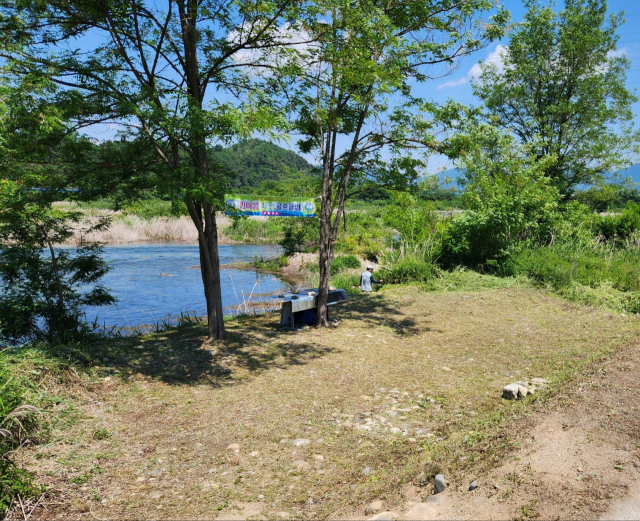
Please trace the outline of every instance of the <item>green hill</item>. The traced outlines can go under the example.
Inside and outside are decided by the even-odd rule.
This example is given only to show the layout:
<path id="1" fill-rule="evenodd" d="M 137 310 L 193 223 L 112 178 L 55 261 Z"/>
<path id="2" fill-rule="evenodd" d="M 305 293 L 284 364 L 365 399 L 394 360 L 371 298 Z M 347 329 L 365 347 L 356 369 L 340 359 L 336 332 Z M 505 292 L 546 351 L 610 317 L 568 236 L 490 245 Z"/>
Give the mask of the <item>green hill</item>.
<path id="1" fill-rule="evenodd" d="M 210 153 L 210 158 L 215 161 L 224 165 L 230 170 L 235 173 L 235 177 L 231 180 L 231 184 L 234 189 L 240 189 L 244 187 L 257 187 L 263 180 L 274 180 L 289 172 L 310 172 L 313 167 L 302 157 L 291 151 L 269 142 L 258 139 L 245 140 L 226 148 L 219 145 L 213 148 Z"/>

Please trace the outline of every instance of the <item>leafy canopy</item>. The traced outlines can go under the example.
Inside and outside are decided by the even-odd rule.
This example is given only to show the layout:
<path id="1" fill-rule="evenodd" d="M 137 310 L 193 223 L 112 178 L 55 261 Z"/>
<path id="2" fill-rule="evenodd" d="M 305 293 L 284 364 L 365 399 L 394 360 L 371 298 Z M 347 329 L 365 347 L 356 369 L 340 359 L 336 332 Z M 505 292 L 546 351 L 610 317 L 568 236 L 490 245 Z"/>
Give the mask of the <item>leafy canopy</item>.
<path id="1" fill-rule="evenodd" d="M 545 173 L 564 197 L 571 196 L 577 185 L 595 182 L 604 175 L 631 164 L 631 157 L 638 152 L 639 134 L 634 130 L 632 105 L 638 98 L 625 87 L 626 73 L 630 66 L 630 60 L 618 51 L 616 31 L 624 21 L 622 13 L 606 16 L 607 0 L 565 0 L 564 9 L 557 14 L 550 5 L 544 6 L 533 0 L 526 0 L 528 10 L 522 23 L 511 33 L 508 47 L 502 53 L 502 64 L 483 64 L 483 73 L 473 85 L 475 94 L 484 102 L 491 123 L 510 132 L 538 158 L 555 157 L 555 161 L 546 164 Z"/>

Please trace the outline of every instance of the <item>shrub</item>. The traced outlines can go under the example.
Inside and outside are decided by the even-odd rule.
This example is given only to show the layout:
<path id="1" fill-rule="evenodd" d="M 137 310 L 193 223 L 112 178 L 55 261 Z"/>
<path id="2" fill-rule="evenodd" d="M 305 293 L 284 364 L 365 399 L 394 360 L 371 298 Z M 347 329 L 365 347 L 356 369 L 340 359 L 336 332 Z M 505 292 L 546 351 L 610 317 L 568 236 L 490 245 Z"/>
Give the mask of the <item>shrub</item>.
<path id="1" fill-rule="evenodd" d="M 37 416 L 40 412 L 35 407 L 25 404 L 24 395 L 27 385 L 18 372 L 10 372 L 7 366 L 6 357 L 0 351 L 0 515 L 4 513 L 11 503 L 12 499 L 19 494 L 22 498 L 38 495 L 42 491 L 33 484 L 32 476 L 27 472 L 17 467 L 10 455 L 20 446 L 21 442 L 37 428 Z"/>
<path id="2" fill-rule="evenodd" d="M 436 261 L 440 247 L 439 237 L 432 235 L 421 244 L 415 244 L 403 242 L 394 250 L 383 255 L 382 260 L 383 266 L 379 276 L 387 283 L 394 283 L 399 284 L 415 282 L 424 283 L 438 276 L 440 272 L 437 266 Z"/>
<path id="3" fill-rule="evenodd" d="M 360 260 L 356 256 L 352 255 L 341 255 L 335 257 L 332 264 L 332 273 L 338 273 L 346 269 L 361 269 L 362 266 Z"/>
<path id="4" fill-rule="evenodd" d="M 620 214 L 600 216 L 595 216 L 593 220 L 593 229 L 596 234 L 610 240 L 614 240 L 623 241 L 631 236 L 635 232 L 640 229 L 640 205 L 630 200 Z"/>

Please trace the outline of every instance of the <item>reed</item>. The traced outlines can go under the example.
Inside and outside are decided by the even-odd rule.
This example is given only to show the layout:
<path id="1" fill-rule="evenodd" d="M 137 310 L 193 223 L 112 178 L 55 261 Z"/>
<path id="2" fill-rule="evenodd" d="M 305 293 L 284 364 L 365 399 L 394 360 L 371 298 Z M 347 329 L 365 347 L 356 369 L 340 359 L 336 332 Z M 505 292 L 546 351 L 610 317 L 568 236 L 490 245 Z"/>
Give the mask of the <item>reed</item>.
<path id="1" fill-rule="evenodd" d="M 103 230 L 84 233 L 79 228 L 75 235 L 66 242 L 70 244 L 76 244 L 82 242 L 98 242 L 106 244 L 131 243 L 150 241 L 163 241 L 196 243 L 198 239 L 197 230 L 189 217 L 185 216 L 174 218 L 161 217 L 148 219 L 144 219 L 137 216 L 126 216 L 112 221 L 109 227 Z M 224 242 L 226 238 L 225 231 L 231 221 L 226 217 L 221 216 L 217 218 L 220 242 Z M 82 228 L 93 222 L 98 218 L 88 214 Z"/>

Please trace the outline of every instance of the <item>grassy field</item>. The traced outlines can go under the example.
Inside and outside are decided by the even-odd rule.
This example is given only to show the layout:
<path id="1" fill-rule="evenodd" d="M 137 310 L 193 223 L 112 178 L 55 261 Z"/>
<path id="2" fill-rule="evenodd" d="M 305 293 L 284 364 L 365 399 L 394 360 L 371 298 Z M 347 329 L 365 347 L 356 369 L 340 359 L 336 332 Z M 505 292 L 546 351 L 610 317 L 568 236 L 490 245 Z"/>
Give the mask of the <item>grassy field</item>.
<path id="1" fill-rule="evenodd" d="M 61 397 L 49 410 L 51 422 L 48 442 L 25 448 L 23 462 L 49 490 L 33 518 L 93 519 L 142 518 L 221 519 L 260 518 L 362 518 L 366 503 L 380 498 L 389 506 L 399 507 L 410 497 L 429 496 L 432 475 L 442 471 L 454 485 L 497 465 L 521 444 L 519 421 L 576 376 L 589 370 L 602 357 L 624 346 L 638 334 L 638 322 L 633 317 L 571 303 L 512 280 L 458 272 L 456 282 L 442 282 L 435 292 L 400 285 L 367 295 L 353 295 L 334 312 L 342 320 L 337 328 L 288 332 L 279 329 L 276 314 L 227 321 L 229 340 L 215 345 L 206 338 L 204 326 L 192 326 L 146 336 L 119 339 L 58 353 L 80 368 L 47 385 L 47 392 Z M 501 399 L 501 388 L 510 381 L 534 377 L 549 378 L 551 387 L 526 400 L 510 403 Z M 34 369 L 26 362 L 21 362 L 22 372 Z"/>

